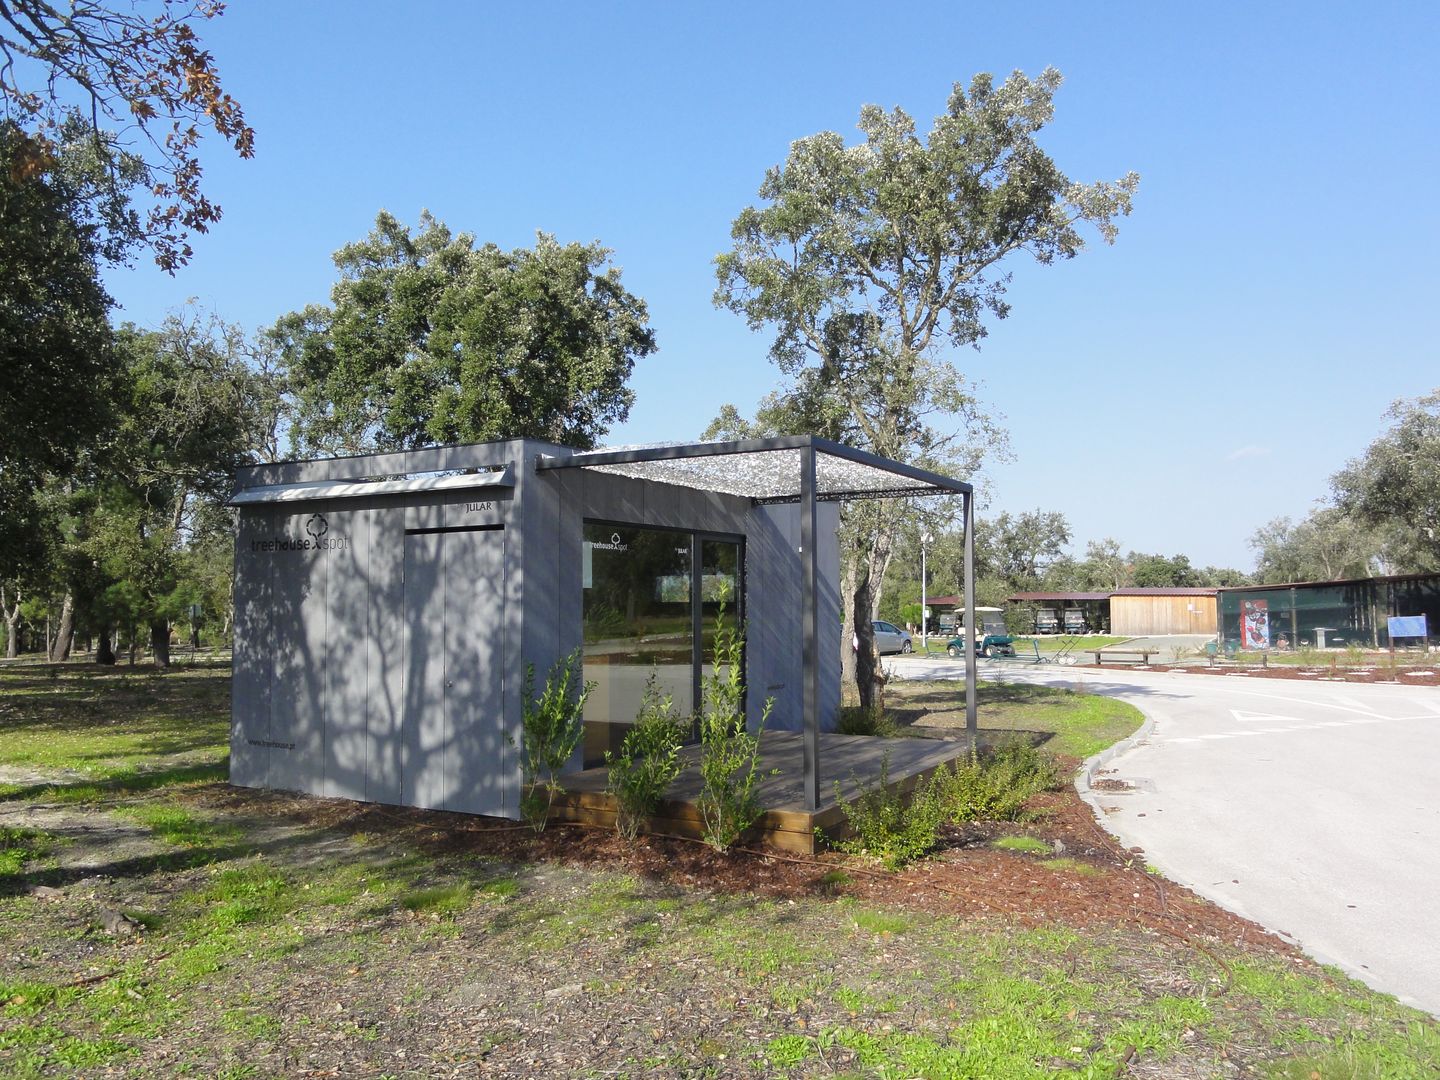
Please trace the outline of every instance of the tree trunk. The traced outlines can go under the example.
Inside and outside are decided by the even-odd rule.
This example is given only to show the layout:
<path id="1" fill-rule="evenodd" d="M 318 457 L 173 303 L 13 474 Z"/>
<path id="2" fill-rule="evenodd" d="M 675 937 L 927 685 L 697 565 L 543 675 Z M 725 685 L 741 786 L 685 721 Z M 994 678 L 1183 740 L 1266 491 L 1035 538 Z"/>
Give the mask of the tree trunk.
<path id="1" fill-rule="evenodd" d="M 853 597 L 855 586 L 855 554 L 847 548 L 844 552 L 840 595 L 842 599 L 842 633 L 841 686 L 857 685 L 857 633 L 853 607 L 849 600 Z"/>
<path id="2" fill-rule="evenodd" d="M 96 644 L 95 663 L 102 665 L 112 666 L 116 664 L 117 659 L 113 648 L 112 637 L 112 628 L 107 624 L 101 627 Z"/>
<path id="3" fill-rule="evenodd" d="M 15 599 L 13 608 L 6 606 L 6 591 L 0 586 L 0 614 L 4 618 L 6 626 L 6 658 L 11 659 L 18 657 L 19 647 L 18 635 L 19 629 L 20 610 L 22 597 L 20 591 L 16 591 Z"/>
<path id="4" fill-rule="evenodd" d="M 50 657 L 52 663 L 65 662 L 69 657 L 72 649 L 74 634 L 74 597 L 68 590 L 64 596 L 58 629 Z"/>
<path id="5" fill-rule="evenodd" d="M 167 620 L 155 620 L 150 623 L 150 637 L 153 660 L 156 668 L 162 671 L 167 670 L 170 664 L 169 626 Z"/>

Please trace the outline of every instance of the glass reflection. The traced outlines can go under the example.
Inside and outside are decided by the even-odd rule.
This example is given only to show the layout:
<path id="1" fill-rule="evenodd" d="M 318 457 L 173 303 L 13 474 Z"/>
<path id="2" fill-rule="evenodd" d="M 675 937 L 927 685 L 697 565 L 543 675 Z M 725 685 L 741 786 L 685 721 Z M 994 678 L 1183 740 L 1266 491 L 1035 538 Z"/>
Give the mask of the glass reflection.
<path id="1" fill-rule="evenodd" d="M 653 669 L 663 693 L 672 696 L 676 713 L 688 716 L 694 709 L 694 650 L 692 594 L 692 539 L 689 533 L 587 523 L 584 529 L 582 580 L 583 588 L 584 679 L 596 683 L 585 704 L 584 767 L 604 764 L 604 751 L 617 749 L 639 710 L 646 681 Z"/>

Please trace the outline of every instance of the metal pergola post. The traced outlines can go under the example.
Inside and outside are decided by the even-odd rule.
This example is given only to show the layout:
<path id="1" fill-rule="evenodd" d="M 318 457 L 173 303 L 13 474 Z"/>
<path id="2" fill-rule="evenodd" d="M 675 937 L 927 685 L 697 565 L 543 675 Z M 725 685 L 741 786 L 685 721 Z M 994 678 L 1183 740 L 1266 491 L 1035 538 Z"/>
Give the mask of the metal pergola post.
<path id="1" fill-rule="evenodd" d="M 820 806 L 819 761 L 819 633 L 817 600 L 818 568 L 816 545 L 816 457 L 813 445 L 807 445 L 800 450 L 800 538 L 802 578 L 802 653 L 803 675 L 803 762 L 806 805 L 809 810 L 816 811 Z"/>
<path id="2" fill-rule="evenodd" d="M 964 544 L 963 567 L 966 641 L 964 641 L 966 693 L 966 729 L 972 753 L 976 746 L 978 738 L 978 722 L 976 692 L 977 668 L 974 644 L 975 626 L 974 581 L 974 491 L 963 493 L 963 512 Z"/>

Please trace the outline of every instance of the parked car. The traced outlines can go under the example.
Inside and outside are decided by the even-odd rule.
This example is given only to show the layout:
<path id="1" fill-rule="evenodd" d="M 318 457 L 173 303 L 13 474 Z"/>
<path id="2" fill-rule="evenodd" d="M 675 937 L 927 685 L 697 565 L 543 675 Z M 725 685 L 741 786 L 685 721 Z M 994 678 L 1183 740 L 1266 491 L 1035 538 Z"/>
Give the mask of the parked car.
<path id="1" fill-rule="evenodd" d="M 912 652 L 913 644 L 910 633 L 888 622 L 876 619 L 872 624 L 876 648 L 880 654 L 898 653 L 907 654 Z"/>

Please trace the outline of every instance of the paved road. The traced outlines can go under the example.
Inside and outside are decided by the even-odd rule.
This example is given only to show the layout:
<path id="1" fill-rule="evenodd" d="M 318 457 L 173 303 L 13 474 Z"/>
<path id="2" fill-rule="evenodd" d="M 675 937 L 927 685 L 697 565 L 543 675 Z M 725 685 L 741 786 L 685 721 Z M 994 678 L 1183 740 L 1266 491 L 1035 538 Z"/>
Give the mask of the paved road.
<path id="1" fill-rule="evenodd" d="M 1410 1004 L 1440 1016 L 1440 776 L 1440 689 L 1213 676 L 981 664 L 981 677 L 1058 683 L 1127 700 L 1153 720 L 1153 729 L 1106 766 L 1136 789 L 1125 793 L 1097 792 L 1092 798 L 1105 825 L 1129 846 L 1139 846 L 1168 876 L 1228 908 L 1298 942 L 1307 952 Z M 956 662 L 907 658 L 893 664 L 907 678 L 964 678 Z"/>

